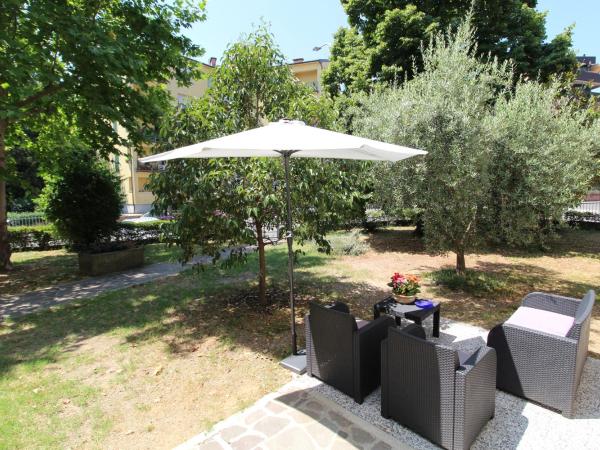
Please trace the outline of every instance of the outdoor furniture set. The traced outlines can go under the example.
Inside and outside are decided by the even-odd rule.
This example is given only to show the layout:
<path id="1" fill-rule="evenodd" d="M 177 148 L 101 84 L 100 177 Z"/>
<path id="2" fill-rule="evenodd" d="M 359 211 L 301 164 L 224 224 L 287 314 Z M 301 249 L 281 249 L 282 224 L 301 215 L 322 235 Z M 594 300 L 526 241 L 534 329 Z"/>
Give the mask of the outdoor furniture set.
<path id="1" fill-rule="evenodd" d="M 562 412 L 566 417 L 572 416 L 575 396 L 587 355 L 591 314 L 596 294 L 590 290 L 582 300 L 536 292 L 526 295 L 521 305 L 507 321 L 493 328 L 488 335 L 487 345 L 469 353 L 427 340 L 421 322 L 425 317 L 434 316 L 434 337 L 439 336 L 439 302 L 426 309 L 419 309 L 412 305 L 397 305 L 389 298 L 374 305 L 374 321 L 356 320 L 350 313 L 348 306 L 339 301 L 328 307 L 312 302 L 305 321 L 308 375 L 316 377 L 351 397 L 359 404 L 381 384 L 381 415 L 413 430 L 433 442 L 447 449 L 466 449 L 470 447 L 488 421 L 495 415 L 495 387 Z M 411 319 L 416 323 L 400 328 L 401 318 Z"/>

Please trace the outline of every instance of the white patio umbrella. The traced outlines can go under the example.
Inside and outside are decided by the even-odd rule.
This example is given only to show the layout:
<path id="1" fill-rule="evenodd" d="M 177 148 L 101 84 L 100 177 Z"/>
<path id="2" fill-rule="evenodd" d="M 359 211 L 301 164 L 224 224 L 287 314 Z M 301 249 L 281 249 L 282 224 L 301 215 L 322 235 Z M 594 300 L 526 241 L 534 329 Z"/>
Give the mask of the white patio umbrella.
<path id="1" fill-rule="evenodd" d="M 292 355 L 298 355 L 296 340 L 294 299 L 292 218 L 289 179 L 289 159 L 295 157 L 387 161 L 399 161 L 413 156 L 427 154 L 424 151 L 308 126 L 303 122 L 284 119 L 261 127 L 176 149 L 140 159 L 143 163 L 185 158 L 255 157 L 283 157 L 285 176 L 287 211 L 287 229 L 289 293 L 291 312 Z"/>

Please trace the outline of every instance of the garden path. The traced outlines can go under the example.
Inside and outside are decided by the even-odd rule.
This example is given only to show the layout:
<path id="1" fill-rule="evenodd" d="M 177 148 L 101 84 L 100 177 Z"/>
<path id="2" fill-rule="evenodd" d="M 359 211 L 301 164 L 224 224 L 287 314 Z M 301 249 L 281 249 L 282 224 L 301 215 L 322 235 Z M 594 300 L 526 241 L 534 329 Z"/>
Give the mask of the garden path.
<path id="1" fill-rule="evenodd" d="M 163 262 L 151 264 L 138 268 L 96 277 L 92 277 L 15 295 L 0 296 L 0 321 L 4 318 L 13 318 L 70 302 L 76 300 L 94 297 L 102 293 L 145 283 L 162 278 L 176 275 L 196 264 L 208 264 L 212 260 L 210 256 L 198 255 L 185 265 L 175 262 Z M 227 258 L 230 250 L 224 250 L 221 258 Z"/>

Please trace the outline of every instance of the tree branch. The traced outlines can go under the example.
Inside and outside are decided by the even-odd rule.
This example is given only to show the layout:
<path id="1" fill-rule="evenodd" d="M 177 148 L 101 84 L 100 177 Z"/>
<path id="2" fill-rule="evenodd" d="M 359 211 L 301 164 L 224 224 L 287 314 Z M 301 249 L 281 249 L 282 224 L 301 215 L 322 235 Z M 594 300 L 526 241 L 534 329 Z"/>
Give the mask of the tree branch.
<path id="1" fill-rule="evenodd" d="M 28 106 L 37 101 L 45 97 L 53 94 L 61 90 L 64 86 L 61 84 L 56 85 L 54 84 L 49 84 L 40 91 L 22 100 L 15 103 L 15 106 L 20 107 L 24 107 Z"/>

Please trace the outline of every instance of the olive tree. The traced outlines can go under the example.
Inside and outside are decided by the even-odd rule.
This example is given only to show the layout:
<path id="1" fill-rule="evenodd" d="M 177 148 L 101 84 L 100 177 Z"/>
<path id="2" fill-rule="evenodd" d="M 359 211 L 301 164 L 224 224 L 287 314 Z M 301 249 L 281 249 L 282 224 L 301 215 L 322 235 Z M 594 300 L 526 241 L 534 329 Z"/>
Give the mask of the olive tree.
<path id="1" fill-rule="evenodd" d="M 485 118 L 490 112 L 494 98 L 509 85 L 512 75 L 509 67 L 494 60 L 482 61 L 478 57 L 472 28 L 467 20 L 455 31 L 437 35 L 422 54 L 424 70 L 413 79 L 398 87 L 383 89 L 363 99 L 360 111 L 355 112 L 355 132 L 370 137 L 423 149 L 429 152 L 425 158 L 384 166 L 381 173 L 374 177 L 379 196 L 387 197 L 387 202 L 399 206 L 412 206 L 422 209 L 425 242 L 431 252 L 456 252 L 456 271 L 462 273 L 465 269 L 465 253 L 479 246 L 484 214 L 488 199 L 489 185 L 488 168 L 490 161 Z"/>
<path id="2" fill-rule="evenodd" d="M 190 259 L 197 247 L 216 258 L 222 248 L 256 243 L 259 257 L 258 287 L 260 302 L 266 302 L 266 270 L 264 229 L 285 223 L 284 175 L 281 161 L 277 158 L 223 158 L 204 160 L 170 160 L 166 170 L 151 180 L 150 187 L 156 196 L 154 207 L 157 211 L 178 210 L 178 220 L 167 230 L 167 238 L 183 248 L 184 259 Z M 325 97 L 317 97 L 312 90 L 295 79 L 268 31 L 260 27 L 257 31 L 228 47 L 221 65 L 215 70 L 210 87 L 205 96 L 192 102 L 169 118 L 161 129 L 163 150 L 257 127 L 280 118 L 301 119 L 309 124 L 324 127 L 332 126 L 335 116 L 331 101 Z M 324 236 L 326 231 L 350 216 L 360 215 L 362 205 L 361 178 L 357 170 L 362 163 L 296 159 L 291 162 L 292 203 L 294 207 L 295 235 L 299 240 L 315 239 L 325 251 L 330 247 Z M 244 254 L 233 252 L 231 259 L 243 258 Z"/>
<path id="3" fill-rule="evenodd" d="M 462 273 L 465 269 L 464 253 L 490 241 L 521 246 L 532 244 L 544 246 L 566 209 L 579 202 L 589 186 L 595 168 L 592 155 L 598 152 L 598 121 L 591 118 L 567 97 L 561 97 L 563 90 L 557 83 L 543 84 L 537 81 L 514 81 L 510 67 L 492 60 L 477 60 L 473 34 L 468 19 L 455 32 L 437 36 L 423 53 L 424 70 L 399 88 L 383 88 L 371 95 L 360 97 L 361 107 L 353 110 L 355 132 L 396 143 L 420 147 L 430 153 L 424 158 L 399 164 L 378 165 L 374 170 L 374 200 L 389 212 L 396 213 L 405 207 L 420 211 L 426 244 L 431 252 L 456 252 L 456 271 Z"/>
<path id="4" fill-rule="evenodd" d="M 592 154 L 600 149 L 598 120 L 589 122 L 585 111 L 572 104 L 569 98 L 560 96 L 562 88 L 556 82 L 546 86 L 536 82 L 519 82 L 510 96 L 502 97 L 497 100 L 493 115 L 489 118 L 492 161 L 489 170 L 490 176 L 489 237 L 497 242 L 514 246 L 526 246 L 532 244 L 544 247 L 567 208 L 579 204 L 590 187 L 590 182 L 595 170 Z"/>

